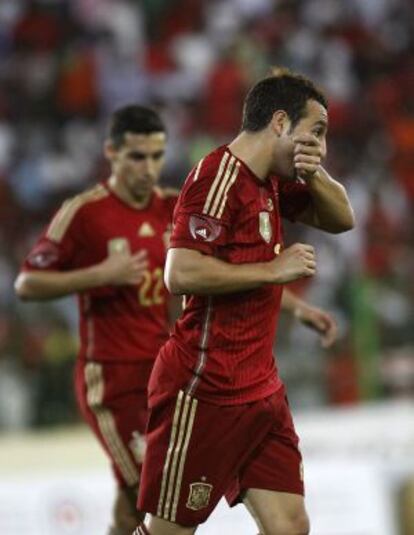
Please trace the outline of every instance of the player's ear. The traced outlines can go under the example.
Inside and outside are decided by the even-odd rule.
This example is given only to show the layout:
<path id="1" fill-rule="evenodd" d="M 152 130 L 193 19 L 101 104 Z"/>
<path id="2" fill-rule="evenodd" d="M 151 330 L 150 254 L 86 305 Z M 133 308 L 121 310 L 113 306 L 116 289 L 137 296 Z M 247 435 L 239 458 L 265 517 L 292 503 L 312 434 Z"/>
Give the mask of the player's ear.
<path id="1" fill-rule="evenodd" d="M 278 110 L 274 112 L 274 113 L 270 122 L 270 126 L 273 132 L 279 137 L 285 132 L 289 131 L 290 125 L 290 120 L 287 114 L 284 110 Z"/>
<path id="2" fill-rule="evenodd" d="M 104 146 L 103 151 L 105 156 L 108 160 L 112 161 L 116 155 L 116 149 L 113 144 L 111 140 L 107 139 L 104 143 Z"/>

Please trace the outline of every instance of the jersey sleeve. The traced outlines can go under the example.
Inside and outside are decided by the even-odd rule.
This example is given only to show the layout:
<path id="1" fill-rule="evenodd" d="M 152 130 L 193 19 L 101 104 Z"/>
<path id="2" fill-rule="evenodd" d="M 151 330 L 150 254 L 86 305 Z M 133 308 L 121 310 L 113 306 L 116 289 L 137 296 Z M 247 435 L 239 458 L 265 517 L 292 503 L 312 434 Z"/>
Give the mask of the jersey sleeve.
<path id="1" fill-rule="evenodd" d="M 207 157 L 207 161 L 202 161 L 191 172 L 187 178 L 175 208 L 173 220 L 173 229 L 170 244 L 170 248 L 185 248 L 198 250 L 203 253 L 214 255 L 219 247 L 225 246 L 228 241 L 233 215 L 237 206 L 237 200 L 233 186 L 239 172 L 240 162 L 227 152 L 223 153 L 219 158 Z"/>
<path id="2" fill-rule="evenodd" d="M 311 203 L 311 195 L 308 187 L 306 183 L 295 181 L 291 182 L 279 182 L 279 203 L 281 216 L 291 221 L 295 221 L 308 207 Z"/>
<path id="3" fill-rule="evenodd" d="M 50 223 L 40 236 L 25 259 L 22 266 L 22 270 L 26 271 L 30 270 L 47 271 L 62 271 L 73 269 L 77 250 L 81 234 L 81 218 L 79 212 L 72 214 L 68 213 L 68 205 L 65 203 L 56 213 Z"/>

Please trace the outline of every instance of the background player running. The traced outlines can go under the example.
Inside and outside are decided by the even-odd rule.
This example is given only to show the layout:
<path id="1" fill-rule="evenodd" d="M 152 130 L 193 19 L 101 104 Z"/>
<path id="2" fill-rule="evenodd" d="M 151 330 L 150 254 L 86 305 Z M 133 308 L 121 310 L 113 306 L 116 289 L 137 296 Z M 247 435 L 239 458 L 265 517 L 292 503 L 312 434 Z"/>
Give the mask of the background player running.
<path id="1" fill-rule="evenodd" d="M 353 213 L 343 186 L 331 178 L 320 164 L 326 153 L 326 135 L 328 124 L 327 102 L 323 94 L 306 78 L 285 71 L 256 83 L 245 100 L 242 130 L 236 139 L 206 156 L 187 177 L 174 213 L 174 228 L 166 266 L 166 281 L 172 293 L 189 295 L 183 315 L 176 325 L 172 336 L 158 355 L 149 384 L 150 417 L 147 432 L 148 448 L 143 467 L 138 507 L 152 514 L 146 525 L 140 524 L 135 533 L 157 535 L 193 534 L 199 523 L 204 522 L 224 494 L 232 505 L 242 500 L 255 518 L 263 535 L 296 535 L 309 533 L 309 524 L 304 504 L 302 460 L 283 384 L 278 375 L 272 351 L 274 335 L 284 283 L 316 274 L 315 252 L 311 245 L 299 244 L 283 249 L 281 216 L 334 233 L 350 230 L 354 224 Z"/>
<path id="2" fill-rule="evenodd" d="M 156 354 L 168 337 L 169 328 L 168 305 L 169 298 L 163 282 L 163 272 L 167 245 L 171 228 L 172 213 L 176 198 L 176 193 L 156 187 L 164 162 L 166 135 L 165 127 L 157 112 L 145 107 L 131 105 L 120 109 L 113 114 L 104 151 L 113 171 L 109 179 L 65 202 L 56 214 L 27 257 L 15 284 L 17 295 L 23 299 L 42 300 L 78 293 L 80 324 L 80 348 L 75 375 L 76 396 L 83 416 L 109 455 L 118 484 L 111 534 L 130 534 L 140 517 L 135 506 L 144 445 L 143 437 L 147 415 L 146 386 Z"/>

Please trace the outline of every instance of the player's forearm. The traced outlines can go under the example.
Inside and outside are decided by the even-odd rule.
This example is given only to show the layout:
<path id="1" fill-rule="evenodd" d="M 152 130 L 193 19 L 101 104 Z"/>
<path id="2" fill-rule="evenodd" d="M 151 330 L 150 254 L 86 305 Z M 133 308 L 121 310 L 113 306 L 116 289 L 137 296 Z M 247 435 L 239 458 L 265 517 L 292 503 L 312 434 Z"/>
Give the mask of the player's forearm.
<path id="1" fill-rule="evenodd" d="M 306 302 L 300 298 L 290 290 L 285 287 L 282 294 L 281 306 L 282 310 L 283 310 L 292 314 L 295 316 L 299 316 L 302 309 L 307 306 Z"/>
<path id="2" fill-rule="evenodd" d="M 243 264 L 239 265 L 231 264 L 211 256 L 205 255 L 193 250 L 179 249 L 172 249 L 168 252 L 165 273 L 165 282 L 171 293 L 177 295 L 183 294 L 210 295 L 232 293 L 254 289 L 270 282 L 269 270 L 265 263 Z"/>
<path id="3" fill-rule="evenodd" d="M 313 208 L 317 221 L 317 226 L 327 232 L 336 233 L 344 232 L 352 229 L 355 225 L 354 214 L 345 189 L 342 184 L 336 181 L 321 167 L 314 177 L 308 181 L 309 186 L 309 190 L 312 196 Z"/>
<path id="4" fill-rule="evenodd" d="M 23 300 L 45 300 L 62 297 L 89 289 L 101 286 L 105 284 L 101 273 L 97 265 L 90 267 L 66 272 L 52 271 L 45 272 L 37 271 L 25 271 L 20 273 L 15 282 L 15 291 L 19 298 Z"/>

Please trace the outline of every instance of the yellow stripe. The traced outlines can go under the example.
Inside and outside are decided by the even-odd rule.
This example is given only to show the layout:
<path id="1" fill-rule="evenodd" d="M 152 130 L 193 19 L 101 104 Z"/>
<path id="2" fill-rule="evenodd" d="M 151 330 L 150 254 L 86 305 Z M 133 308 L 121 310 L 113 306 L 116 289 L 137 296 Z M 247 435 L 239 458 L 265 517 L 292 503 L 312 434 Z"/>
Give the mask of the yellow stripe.
<path id="1" fill-rule="evenodd" d="M 233 174 L 224 192 L 222 203 L 220 207 L 219 211 L 216 216 L 218 220 L 219 219 L 220 219 L 223 213 L 227 200 L 229 190 L 236 180 L 238 175 L 240 166 L 240 162 L 237 162 L 235 169 L 234 168 Z"/>
<path id="2" fill-rule="evenodd" d="M 62 206 L 51 222 L 47 231 L 47 237 L 52 240 L 58 242 L 62 239 L 65 233 L 77 212 L 84 204 L 101 199 L 109 194 L 107 190 L 100 184 L 93 188 L 64 202 Z"/>
<path id="3" fill-rule="evenodd" d="M 197 399 L 192 399 L 189 421 L 186 433 L 186 437 L 182 452 L 178 470 L 177 480 L 173 502 L 173 506 L 170 519 L 173 522 L 175 522 L 180 494 L 183 476 L 184 466 L 187 454 L 190 439 L 192 432 L 198 401 Z"/>
<path id="4" fill-rule="evenodd" d="M 167 494 L 164 507 L 164 513 L 163 518 L 169 519 L 172 502 L 172 498 L 174 487 L 175 478 L 177 470 L 178 463 L 181 452 L 182 445 L 185 438 L 186 429 L 187 423 L 187 418 L 190 406 L 191 399 L 190 396 L 186 396 L 184 400 L 184 405 L 177 442 L 174 451 L 172 459 L 172 463 L 167 491 Z"/>
<path id="5" fill-rule="evenodd" d="M 104 389 L 104 383 L 102 375 L 102 365 L 95 363 L 89 363 L 85 368 L 85 373 L 88 388 L 87 395 L 88 404 L 96 417 L 99 429 L 111 453 L 125 480 L 129 485 L 133 485 L 138 482 L 139 476 L 135 466 L 131 461 L 128 452 L 125 448 L 117 432 L 114 420 L 112 414 L 102 404 Z"/>
<path id="6" fill-rule="evenodd" d="M 102 371 L 102 365 L 97 363 L 87 363 L 84 371 L 87 389 L 87 404 L 95 415 L 102 436 L 112 456 L 128 485 L 135 485 L 139 480 L 139 473 L 129 454 L 128 450 L 123 443 L 121 438 L 117 430 L 114 418 L 111 412 L 102 405 L 104 390 L 104 383 Z"/>
<path id="7" fill-rule="evenodd" d="M 223 193 L 226 188 L 227 184 L 229 180 L 232 176 L 234 167 L 236 161 L 234 157 L 232 156 L 227 167 L 223 180 L 222 180 L 214 200 L 214 204 L 209 211 L 209 215 L 213 217 L 220 202 L 222 198 Z"/>
<path id="8" fill-rule="evenodd" d="M 206 214 L 208 213 L 214 194 L 221 180 L 229 155 L 227 152 L 225 152 L 220 163 L 218 171 L 211 187 L 210 188 L 205 204 L 203 209 L 203 213 Z"/>
<path id="9" fill-rule="evenodd" d="M 172 427 L 169 446 L 163 471 L 163 476 L 159 500 L 157 510 L 157 516 L 161 517 L 166 488 L 167 484 L 169 467 L 172 453 L 178 428 L 179 420 L 184 393 L 180 391 L 177 398 L 176 406 L 174 414 Z"/>
<path id="10" fill-rule="evenodd" d="M 204 160 L 204 159 L 205 158 L 201 159 L 197 166 L 196 170 L 194 175 L 193 182 L 197 181 L 198 178 L 201 170 L 202 164 Z"/>

